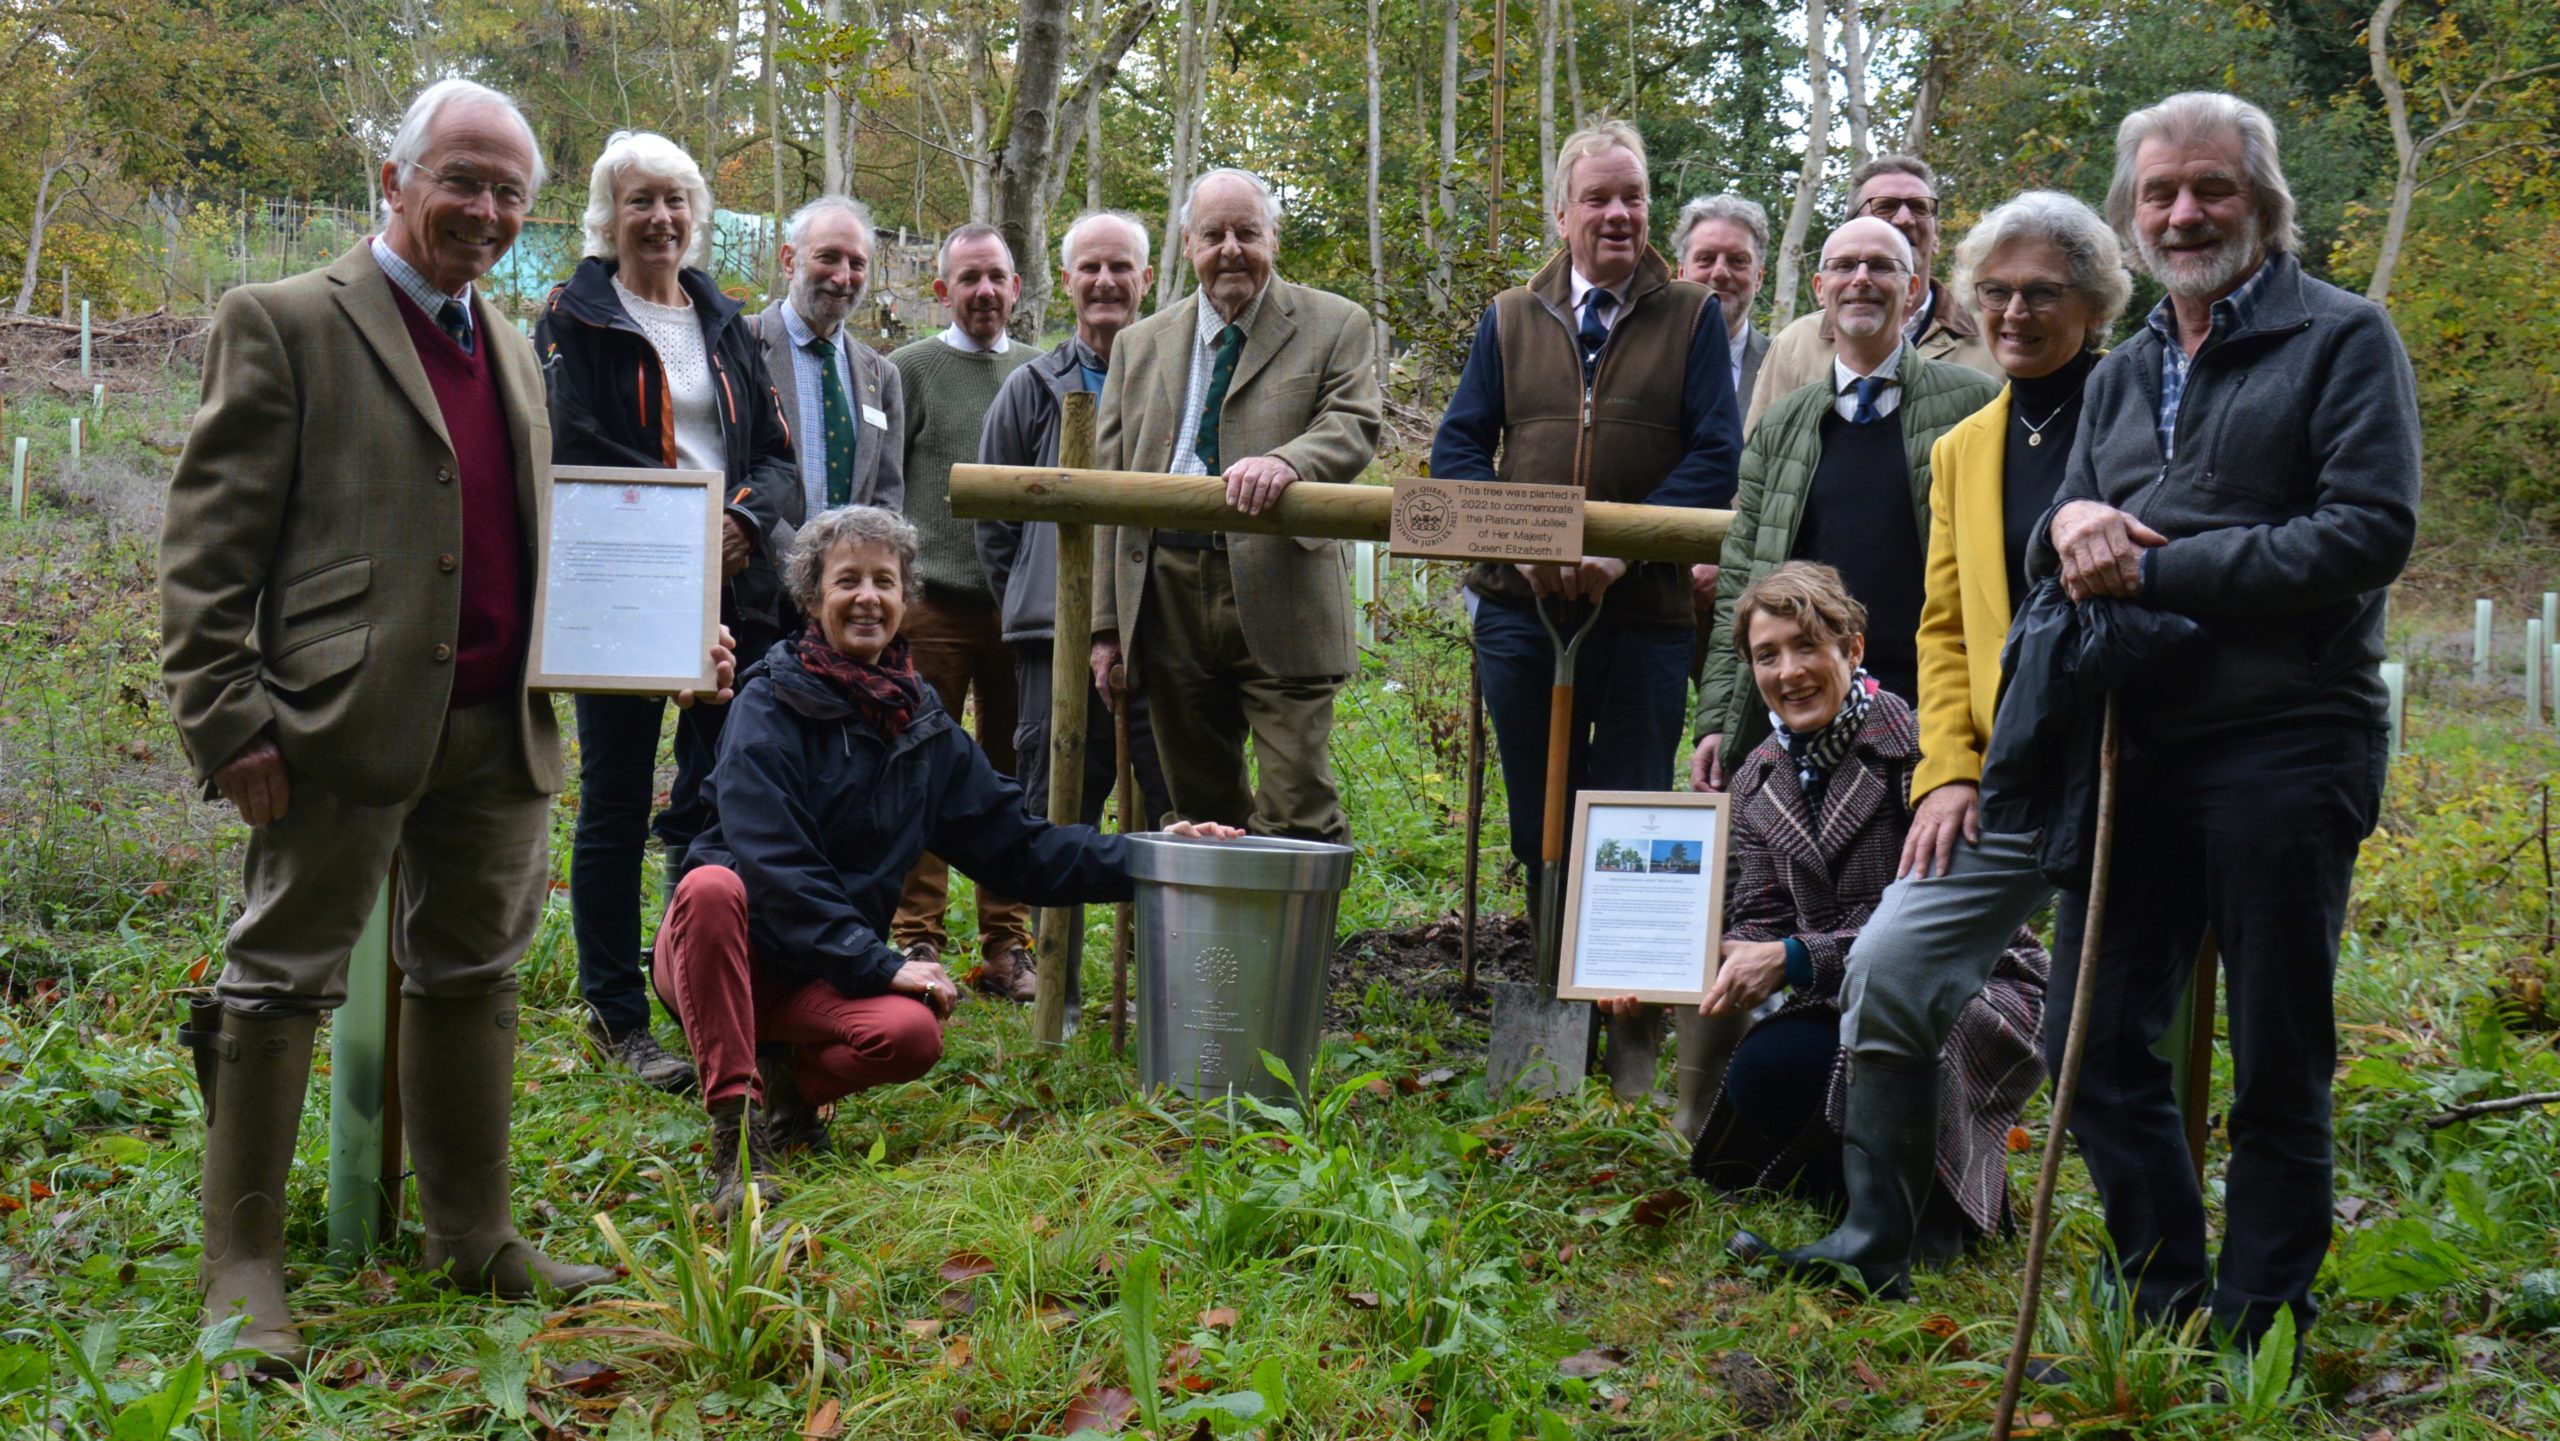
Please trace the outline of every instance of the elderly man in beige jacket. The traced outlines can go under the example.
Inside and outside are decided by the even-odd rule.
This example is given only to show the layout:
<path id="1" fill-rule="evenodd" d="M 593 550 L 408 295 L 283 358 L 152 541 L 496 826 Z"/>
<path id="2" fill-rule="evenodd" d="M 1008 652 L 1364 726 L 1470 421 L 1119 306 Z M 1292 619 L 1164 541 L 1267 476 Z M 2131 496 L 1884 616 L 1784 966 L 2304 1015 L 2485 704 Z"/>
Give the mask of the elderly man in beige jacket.
<path id="1" fill-rule="evenodd" d="M 1124 651 L 1148 700 L 1174 810 L 1183 819 L 1240 825 L 1256 833 L 1346 842 L 1349 835 L 1328 753 L 1334 698 L 1357 663 L 1348 585 L 1348 547 L 1341 541 L 1124 528 L 1097 535 L 1094 666 L 1099 684 Z M 1274 277 L 1280 207 L 1268 184 L 1246 171 L 1220 167 L 1195 180 L 1181 210 L 1184 251 L 1201 289 L 1120 334 L 1100 404 L 1096 463 L 1103 468 L 1224 476 L 1229 504 L 1259 514 L 1295 482 L 1350 483 L 1373 461 L 1383 417 L 1368 314 L 1352 301 Z M 1257 765 L 1249 778 L 1244 744 L 1250 733 Z"/>

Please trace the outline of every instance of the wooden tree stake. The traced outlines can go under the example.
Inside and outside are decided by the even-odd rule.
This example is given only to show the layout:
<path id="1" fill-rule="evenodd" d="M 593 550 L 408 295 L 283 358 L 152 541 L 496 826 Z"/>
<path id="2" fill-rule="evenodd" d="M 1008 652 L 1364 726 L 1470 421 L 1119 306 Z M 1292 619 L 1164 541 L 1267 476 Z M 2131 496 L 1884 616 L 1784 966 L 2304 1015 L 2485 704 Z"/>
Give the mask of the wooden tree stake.
<path id="1" fill-rule="evenodd" d="M 1075 824 L 1081 815 L 1088 698 L 1092 690 L 1087 658 L 1092 642 L 1093 529 L 1089 521 L 1057 520 L 1057 583 L 1052 656 L 1048 817 L 1054 824 Z M 1062 1045 L 1067 1035 L 1067 1003 L 1081 955 L 1077 906 L 1044 906 L 1040 913 L 1037 986 L 1033 1022 L 1035 1039 L 1047 1045 Z M 1094 443 L 1094 397 L 1079 390 L 1063 397 L 1059 458 L 1067 468 L 1090 466 Z"/>

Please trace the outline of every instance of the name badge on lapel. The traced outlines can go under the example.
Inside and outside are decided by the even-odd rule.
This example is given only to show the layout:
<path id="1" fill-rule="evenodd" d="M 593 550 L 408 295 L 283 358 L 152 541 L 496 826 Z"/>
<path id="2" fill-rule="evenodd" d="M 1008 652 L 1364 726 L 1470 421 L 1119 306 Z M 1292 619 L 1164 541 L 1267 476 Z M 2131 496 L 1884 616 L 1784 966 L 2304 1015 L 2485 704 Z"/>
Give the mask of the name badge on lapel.
<path id="1" fill-rule="evenodd" d="M 886 429 L 887 421 L 884 409 L 864 403 L 861 407 L 862 417 L 865 423 L 873 428 Z"/>

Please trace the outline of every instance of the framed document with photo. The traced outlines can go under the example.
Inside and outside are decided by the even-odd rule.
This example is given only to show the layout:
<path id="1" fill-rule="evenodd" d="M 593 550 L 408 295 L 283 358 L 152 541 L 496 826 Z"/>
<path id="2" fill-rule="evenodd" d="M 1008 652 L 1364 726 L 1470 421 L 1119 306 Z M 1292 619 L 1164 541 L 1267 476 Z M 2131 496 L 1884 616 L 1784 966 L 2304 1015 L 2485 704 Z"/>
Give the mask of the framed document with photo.
<path id="1" fill-rule="evenodd" d="M 1571 833 L 1557 997 L 1590 1000 L 1629 995 L 1654 1003 L 1698 1005 L 1704 999 L 1719 954 L 1726 848 L 1723 792 L 1585 792 L 1576 797 Z"/>
<path id="2" fill-rule="evenodd" d="M 531 690 L 666 696 L 685 689 L 710 690 L 715 678 L 708 662 L 719 624 L 720 473 L 708 471 L 597 467 L 555 467 L 543 517 L 528 684 Z"/>

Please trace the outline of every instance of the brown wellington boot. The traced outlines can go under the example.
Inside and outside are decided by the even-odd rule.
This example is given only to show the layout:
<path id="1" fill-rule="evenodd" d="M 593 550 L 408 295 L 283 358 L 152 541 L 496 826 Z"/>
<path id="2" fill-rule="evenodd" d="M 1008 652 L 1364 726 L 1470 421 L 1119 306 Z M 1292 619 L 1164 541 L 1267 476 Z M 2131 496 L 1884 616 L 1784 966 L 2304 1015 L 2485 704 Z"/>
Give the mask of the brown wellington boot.
<path id="1" fill-rule="evenodd" d="M 457 1289 L 515 1300 L 547 1291 L 570 1295 L 612 1278 L 607 1268 L 551 1261 L 517 1233 L 511 1220 L 509 1146 L 518 999 L 513 992 L 474 997 L 402 999 L 399 1062 L 401 1091 L 425 1234 L 424 1268 L 447 1272 L 447 1282 Z"/>
<path id="2" fill-rule="evenodd" d="M 264 1354 L 254 1368 L 264 1374 L 299 1372 L 309 1351 L 287 1308 L 282 1217 L 319 1015 L 315 1013 L 252 1013 L 225 1010 L 220 1034 L 204 1041 L 218 1057 L 204 1102 L 208 1123 L 202 1162 L 203 1245 L 199 1271 L 207 1326 L 246 1312 L 237 1342 Z"/>
<path id="3" fill-rule="evenodd" d="M 1674 1006 L 1674 1050 L 1675 1110 L 1672 1125 L 1685 1142 L 1695 1144 L 1706 1124 L 1709 1099 L 1715 1092 L 1748 1021 L 1747 1016 L 1711 1017 L 1701 1015 L 1694 1006 Z"/>

